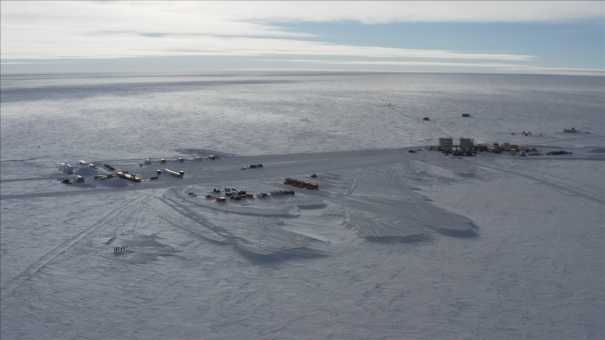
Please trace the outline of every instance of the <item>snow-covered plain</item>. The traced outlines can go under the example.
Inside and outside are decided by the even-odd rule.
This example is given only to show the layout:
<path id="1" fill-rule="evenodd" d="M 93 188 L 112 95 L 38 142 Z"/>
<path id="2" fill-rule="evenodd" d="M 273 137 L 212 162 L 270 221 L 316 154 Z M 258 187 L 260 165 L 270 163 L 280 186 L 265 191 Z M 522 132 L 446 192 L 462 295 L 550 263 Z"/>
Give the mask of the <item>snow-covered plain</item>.
<path id="1" fill-rule="evenodd" d="M 577 339 L 604 339 L 605 291 L 605 130 L 603 122 L 603 80 L 567 78 L 554 84 L 543 79 L 512 80 L 497 78 L 442 76 L 443 87 L 419 75 L 409 76 L 420 84 L 399 90 L 406 76 L 369 75 L 319 76 L 311 80 L 272 75 L 280 81 L 266 86 L 268 75 L 255 75 L 255 81 L 219 85 L 188 81 L 181 90 L 166 91 L 170 83 L 141 85 L 131 78 L 110 92 L 105 80 L 85 91 L 66 81 L 59 86 L 50 79 L 3 79 L 1 190 L 1 339 L 324 339 Z M 534 145 L 543 151 L 566 149 L 573 155 L 520 157 L 506 154 L 456 158 L 423 148 L 440 135 L 471 136 L 484 141 L 509 141 Z M 257 193 L 290 188 L 282 184 L 285 177 L 308 178 L 317 173 L 320 190 L 295 189 L 296 195 L 220 203 L 204 198 L 214 188 L 232 187 Z M 122 179 L 92 180 L 105 163 L 150 178 L 159 167 L 186 171 L 182 179 L 163 174 L 157 180 L 132 183 Z M 55 162 L 70 161 L 85 178 L 85 184 L 62 185 Z M 177 124 L 165 117 L 169 107 L 186 111 L 195 103 L 212 101 L 216 110 L 175 117 Z M 80 157 L 97 163 L 97 169 L 76 166 Z M 562 134 L 562 128 L 576 126 L 582 133 Z M 132 114 L 112 111 L 131 107 L 142 109 Z M 240 170 L 248 164 L 263 163 L 263 168 Z M 431 96 L 450 99 L 445 103 L 430 101 Z M 124 254 L 114 255 L 114 247 L 126 247 Z M 460 111 L 472 112 L 473 118 L 460 118 Z M 221 155 L 216 161 L 204 158 L 210 154 Z M 421 122 L 424 115 L 431 115 L 432 122 Z M 366 82 L 351 86 L 350 78 Z M 151 164 L 141 164 L 147 156 L 153 157 Z M 369 82 L 375 90 L 361 91 Z M 533 136 L 518 135 L 529 128 Z M 84 80 L 70 80 L 80 86 Z"/>

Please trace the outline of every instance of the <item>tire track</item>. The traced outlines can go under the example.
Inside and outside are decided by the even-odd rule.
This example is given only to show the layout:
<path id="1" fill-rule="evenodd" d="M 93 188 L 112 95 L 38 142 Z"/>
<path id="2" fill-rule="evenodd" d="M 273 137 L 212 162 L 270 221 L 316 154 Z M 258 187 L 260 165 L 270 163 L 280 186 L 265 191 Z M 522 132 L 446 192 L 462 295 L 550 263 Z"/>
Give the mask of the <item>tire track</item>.
<path id="1" fill-rule="evenodd" d="M 178 228 L 193 234 L 196 236 L 212 242 L 224 244 L 229 243 L 229 241 L 233 236 L 228 232 L 222 228 L 215 226 L 202 217 L 185 207 L 170 199 L 162 197 L 158 199 L 160 201 L 180 215 L 207 229 L 218 236 L 215 238 L 205 236 L 188 228 L 173 223 L 162 217 L 159 217 L 163 220 Z M 194 219 L 191 215 L 198 217 L 199 219 Z"/>
<path id="2" fill-rule="evenodd" d="M 551 187 L 561 191 L 576 195 L 591 201 L 601 204 L 605 204 L 605 199 L 597 194 L 585 190 L 579 189 L 579 186 L 573 186 L 559 179 L 551 179 L 554 177 L 552 176 L 544 174 L 541 176 L 532 175 L 519 171 L 486 165 L 485 163 L 481 163 L 480 168 L 488 169 L 523 177 Z"/>
<path id="3" fill-rule="evenodd" d="M 46 180 L 53 179 L 56 177 L 54 176 L 45 176 L 43 177 L 32 177 L 20 178 L 4 179 L 0 179 L 0 183 L 18 182 L 27 181 L 41 181 Z"/>
<path id="4" fill-rule="evenodd" d="M 34 263 L 29 266 L 23 271 L 9 281 L 5 287 L 3 287 L 1 297 L 3 300 L 11 295 L 13 291 L 26 281 L 31 279 L 37 273 L 50 263 L 68 250 L 91 233 L 97 230 L 103 226 L 109 221 L 124 212 L 129 210 L 131 206 L 142 200 L 145 196 L 140 196 L 111 211 L 102 217 L 90 226 L 80 232 L 73 237 L 63 242 L 58 246 L 47 252 Z"/>

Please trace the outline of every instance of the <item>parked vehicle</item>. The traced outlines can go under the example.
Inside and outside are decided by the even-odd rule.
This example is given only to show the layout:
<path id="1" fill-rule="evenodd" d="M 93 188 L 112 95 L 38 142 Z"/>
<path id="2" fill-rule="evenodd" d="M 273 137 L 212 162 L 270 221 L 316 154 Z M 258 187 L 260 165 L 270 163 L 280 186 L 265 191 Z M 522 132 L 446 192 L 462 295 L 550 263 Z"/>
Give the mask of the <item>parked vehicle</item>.
<path id="1" fill-rule="evenodd" d="M 165 172 L 175 177 L 177 177 L 182 178 L 184 175 L 184 171 L 177 171 L 179 172 L 172 170 L 168 169 L 164 169 Z"/>
<path id="2" fill-rule="evenodd" d="M 319 183 L 312 181 L 301 180 L 292 178 L 286 178 L 284 182 L 284 184 L 296 187 L 303 188 L 311 190 L 318 190 L 319 188 Z"/>
<path id="3" fill-rule="evenodd" d="M 551 151 L 546 153 L 546 155 L 569 155 L 573 153 L 568 151 L 562 150 L 557 150 L 555 151 Z"/>

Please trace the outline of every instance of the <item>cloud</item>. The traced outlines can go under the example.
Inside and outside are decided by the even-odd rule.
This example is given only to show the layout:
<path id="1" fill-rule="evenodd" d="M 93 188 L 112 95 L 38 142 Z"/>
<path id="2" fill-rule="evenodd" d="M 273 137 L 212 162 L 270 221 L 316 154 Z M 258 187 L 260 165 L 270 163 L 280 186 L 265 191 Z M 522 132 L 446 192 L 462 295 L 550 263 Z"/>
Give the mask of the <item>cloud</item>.
<path id="1" fill-rule="evenodd" d="M 265 59 L 267 62 L 280 63 L 286 62 L 295 64 L 306 65 L 316 65 L 320 67 L 323 65 L 329 65 L 331 70 L 333 66 L 344 66 L 343 71 L 353 67 L 358 70 L 369 71 L 373 71 L 380 70 L 385 68 L 391 71 L 410 71 L 423 72 L 429 70 L 433 71 L 446 70 L 457 72 L 482 72 L 505 73 L 549 74 L 574 75 L 588 75 L 605 76 L 605 70 L 601 69 L 591 68 L 551 67 L 545 67 L 516 63 L 479 62 L 449 61 L 412 61 L 390 60 L 337 60 L 315 59 Z M 359 69 L 365 67 L 365 69 Z"/>
<path id="2" fill-rule="evenodd" d="M 288 32 L 287 34 L 281 33 L 272 35 L 269 33 L 252 33 L 244 32 L 237 34 L 215 33 L 184 32 L 158 32 L 156 31 L 152 32 L 129 30 L 102 30 L 89 32 L 86 34 L 93 36 L 103 36 L 132 35 L 137 35 L 143 37 L 159 38 L 172 37 L 201 37 L 205 36 L 210 37 L 239 37 L 262 38 L 284 38 L 284 37 L 300 39 L 308 39 L 316 37 L 315 35 L 309 33 L 295 32 Z"/>
<path id="3" fill-rule="evenodd" d="M 210 11 L 214 13 L 228 13 L 229 17 L 246 20 L 285 21 L 312 21 L 316 22 L 339 21 L 355 21 L 368 24 L 402 22 L 510 22 L 561 21 L 605 17 L 605 6 L 603 2 L 591 1 L 404 1 L 400 2 L 392 1 L 381 2 L 377 1 L 346 1 L 304 2 L 259 2 L 252 5 L 235 2 L 225 2 L 188 4 L 190 10 L 201 9 Z"/>
<path id="4" fill-rule="evenodd" d="M 350 57 L 453 60 L 475 60 L 505 62 L 527 62 L 533 59 L 531 55 L 518 54 L 465 52 L 434 49 L 411 49 L 370 46 L 354 46 L 322 42 L 318 37 L 306 33 L 290 31 L 278 24 L 284 22 L 307 21 L 317 22 L 346 20 L 368 24 L 411 21 L 550 21 L 571 20 L 604 16 L 604 2 L 360 2 L 146 2 L 100 1 L 94 2 L 72 1 L 67 2 L 1 1 L 1 55 L 3 59 L 50 58 L 105 58 L 170 55 L 283 56 L 329 56 Z"/>
<path id="5" fill-rule="evenodd" d="M 268 60 L 297 63 L 323 64 L 346 65 L 359 65 L 382 66 L 442 66 L 447 67 L 451 66 L 462 67 L 502 68 L 509 68 L 524 67 L 524 64 L 506 63 L 495 63 L 473 62 L 452 62 L 430 61 L 409 61 L 387 60 L 334 60 L 312 59 L 266 59 Z"/>

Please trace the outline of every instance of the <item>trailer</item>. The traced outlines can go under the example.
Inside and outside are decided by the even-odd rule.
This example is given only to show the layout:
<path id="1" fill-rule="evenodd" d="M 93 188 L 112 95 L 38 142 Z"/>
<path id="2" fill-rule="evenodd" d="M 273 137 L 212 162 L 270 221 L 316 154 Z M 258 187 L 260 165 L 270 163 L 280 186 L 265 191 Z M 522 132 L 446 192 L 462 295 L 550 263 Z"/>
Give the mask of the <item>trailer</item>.
<path id="1" fill-rule="evenodd" d="M 573 134 L 578 133 L 578 130 L 574 127 L 570 128 L 567 128 L 562 131 L 565 133 L 569 133 Z"/>
<path id="2" fill-rule="evenodd" d="M 172 170 L 165 168 L 167 169 L 164 169 L 165 172 L 173 176 L 181 178 L 184 177 L 184 171 L 181 171 L 183 170 L 177 172 L 177 171 Z"/>
<path id="3" fill-rule="evenodd" d="M 301 180 L 292 178 L 286 178 L 284 182 L 284 184 L 300 188 L 303 188 L 311 190 L 318 190 L 319 188 L 319 183 L 314 181 Z"/>
<path id="4" fill-rule="evenodd" d="M 254 169 L 263 168 L 263 164 L 261 163 L 257 163 L 259 164 L 251 164 L 247 166 L 241 168 L 241 170 Z"/>
<path id="5" fill-rule="evenodd" d="M 119 171 L 115 174 L 119 177 L 133 182 L 141 182 L 144 180 L 139 176 L 130 174 L 124 171 Z"/>
<path id="6" fill-rule="evenodd" d="M 271 191 L 270 194 L 271 197 L 288 196 L 294 196 L 295 194 L 296 193 L 292 190 L 277 190 L 275 191 Z M 265 196 L 263 197 L 269 197 L 269 195 Z"/>
<path id="7" fill-rule="evenodd" d="M 488 152 L 489 150 L 489 148 L 487 144 L 476 144 L 474 148 L 475 152 Z"/>
<path id="8" fill-rule="evenodd" d="M 64 174 L 70 175 L 74 173 L 74 170 L 72 165 L 68 163 L 57 163 L 58 169 Z"/>

